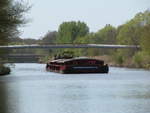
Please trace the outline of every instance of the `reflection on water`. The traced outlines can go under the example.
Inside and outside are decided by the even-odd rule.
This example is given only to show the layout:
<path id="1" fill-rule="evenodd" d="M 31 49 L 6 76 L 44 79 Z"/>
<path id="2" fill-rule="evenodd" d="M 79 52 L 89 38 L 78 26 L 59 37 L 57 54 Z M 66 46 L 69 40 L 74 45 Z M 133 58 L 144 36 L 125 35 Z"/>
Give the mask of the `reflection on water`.
<path id="1" fill-rule="evenodd" d="M 17 86 L 14 84 L 12 88 L 10 84 L 9 86 L 9 83 L 0 83 L 0 113 L 15 113 L 19 112 L 17 113 L 21 112 L 19 110 L 19 99 L 18 101 L 19 97 L 18 86 Z"/>
<path id="2" fill-rule="evenodd" d="M 131 69 L 119 68 L 110 68 L 110 74 L 76 74 L 64 75 L 56 73 L 46 72 L 45 69 L 45 65 L 41 64 L 17 64 L 10 76 L 0 77 L 0 113 L 150 113 L 150 72 L 148 71 Z"/>
<path id="3" fill-rule="evenodd" d="M 1 83 L 0 86 L 0 112 L 3 113 L 1 112 L 8 113 L 7 110 L 6 106 L 7 108 L 7 94 L 5 86 L 6 85 Z"/>

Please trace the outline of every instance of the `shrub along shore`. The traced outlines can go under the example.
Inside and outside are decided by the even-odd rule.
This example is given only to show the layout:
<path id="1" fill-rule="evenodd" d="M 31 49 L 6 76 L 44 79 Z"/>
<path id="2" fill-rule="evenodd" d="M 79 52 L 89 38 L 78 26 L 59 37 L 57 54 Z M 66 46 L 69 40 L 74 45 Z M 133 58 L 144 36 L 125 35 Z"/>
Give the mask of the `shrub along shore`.
<path id="1" fill-rule="evenodd" d="M 143 65 L 140 66 L 136 64 L 137 63 L 133 61 L 132 58 L 129 58 L 124 61 L 125 62 L 121 62 L 115 61 L 113 57 L 112 56 L 104 55 L 102 56 L 96 56 L 91 58 L 94 58 L 104 60 L 106 64 L 108 64 L 110 66 L 115 67 L 119 67 L 132 68 L 137 68 L 150 70 L 150 66 L 146 65 L 148 66 L 141 66 Z"/>
<path id="2" fill-rule="evenodd" d="M 11 71 L 9 67 L 6 67 L 2 65 L 0 67 L 0 76 L 5 75 L 6 75 L 10 74 L 10 70 Z"/>

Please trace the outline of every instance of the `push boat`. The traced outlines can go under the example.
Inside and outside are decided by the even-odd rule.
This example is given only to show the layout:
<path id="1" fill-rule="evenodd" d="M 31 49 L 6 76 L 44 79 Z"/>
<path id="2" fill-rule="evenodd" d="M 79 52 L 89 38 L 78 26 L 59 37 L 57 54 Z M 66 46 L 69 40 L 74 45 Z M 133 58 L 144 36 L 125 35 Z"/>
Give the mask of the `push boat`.
<path id="1" fill-rule="evenodd" d="M 50 61 L 46 64 L 46 69 L 47 71 L 56 72 L 64 74 L 70 74 L 85 73 L 107 73 L 109 72 L 109 68 L 107 64 L 104 64 L 104 62 L 105 61 L 96 59 L 85 57 L 79 57 L 75 58 L 63 58 L 57 59 Z"/>

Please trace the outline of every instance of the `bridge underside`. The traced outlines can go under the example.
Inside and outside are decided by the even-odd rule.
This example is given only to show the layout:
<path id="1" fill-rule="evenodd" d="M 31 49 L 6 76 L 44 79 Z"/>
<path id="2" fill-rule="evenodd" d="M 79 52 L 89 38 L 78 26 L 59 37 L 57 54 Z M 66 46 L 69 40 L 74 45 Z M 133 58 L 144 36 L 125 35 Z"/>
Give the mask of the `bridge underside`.
<path id="1" fill-rule="evenodd" d="M 0 62 L 1 63 L 39 63 L 39 61 L 41 57 L 38 56 L 40 55 L 34 55 L 36 56 L 32 55 L 9 55 L 7 56 L 0 56 L 0 58 L 5 59 L 1 61 Z"/>
<path id="2" fill-rule="evenodd" d="M 39 63 L 39 59 L 38 58 L 34 59 L 36 58 L 12 58 L 14 59 L 11 58 L 6 59 L 8 60 L 2 61 L 0 63 Z"/>

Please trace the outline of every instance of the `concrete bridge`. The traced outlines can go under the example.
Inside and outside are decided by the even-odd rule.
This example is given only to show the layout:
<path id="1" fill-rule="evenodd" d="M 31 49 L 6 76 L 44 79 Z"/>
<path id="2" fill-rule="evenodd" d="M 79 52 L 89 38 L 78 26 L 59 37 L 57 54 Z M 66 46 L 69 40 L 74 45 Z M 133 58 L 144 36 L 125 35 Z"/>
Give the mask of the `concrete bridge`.
<path id="1" fill-rule="evenodd" d="M 12 45 L 4 46 L 0 46 L 0 49 L 23 49 L 27 48 L 38 49 L 47 49 L 62 48 L 101 48 L 116 49 L 124 49 L 128 48 L 135 49 L 140 49 L 140 46 L 138 45 L 115 45 L 101 44 L 53 44 L 49 45 Z"/>
<path id="2" fill-rule="evenodd" d="M 130 49 L 128 48 L 133 49 L 140 49 L 140 46 L 132 45 L 115 45 L 99 44 L 53 44 L 49 45 L 12 45 L 4 46 L 0 46 L 0 49 L 6 49 L 10 50 L 15 49 L 53 49 L 68 48 L 96 48 L 111 49 Z M 4 58 L 7 60 L 2 62 L 9 63 L 35 63 L 39 62 L 39 59 L 44 56 L 40 55 L 36 55 L 26 54 L 13 54 L 15 55 L 10 54 L 12 55 L 8 55 L 2 56 L 0 54 L 0 58 Z"/>

